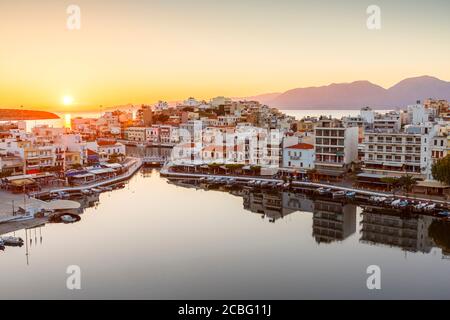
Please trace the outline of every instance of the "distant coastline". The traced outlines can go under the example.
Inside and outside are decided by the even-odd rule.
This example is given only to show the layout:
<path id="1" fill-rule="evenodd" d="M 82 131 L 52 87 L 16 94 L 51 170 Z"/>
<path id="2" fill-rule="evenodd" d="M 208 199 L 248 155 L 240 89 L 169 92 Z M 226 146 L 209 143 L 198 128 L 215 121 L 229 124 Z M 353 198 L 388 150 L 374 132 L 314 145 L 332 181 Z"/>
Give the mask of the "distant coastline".
<path id="1" fill-rule="evenodd" d="M 7 121 L 30 120 L 43 120 L 60 119 L 60 117 L 54 113 L 43 111 L 28 110 L 12 109 L 0 109 L 0 121 Z"/>

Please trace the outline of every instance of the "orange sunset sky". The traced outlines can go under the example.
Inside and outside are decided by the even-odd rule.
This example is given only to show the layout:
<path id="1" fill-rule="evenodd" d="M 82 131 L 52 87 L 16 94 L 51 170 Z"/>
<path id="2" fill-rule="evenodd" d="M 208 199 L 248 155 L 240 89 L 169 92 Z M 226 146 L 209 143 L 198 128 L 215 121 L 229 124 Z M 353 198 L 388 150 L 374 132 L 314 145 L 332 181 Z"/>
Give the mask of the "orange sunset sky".
<path id="1" fill-rule="evenodd" d="M 71 111 L 97 109 L 99 105 L 108 106 L 128 104 L 152 103 L 161 99 L 169 101 L 180 100 L 193 96 L 206 99 L 218 95 L 236 97 L 283 91 L 298 87 L 324 85 L 334 82 L 347 82 L 365 80 L 388 87 L 405 78 L 427 74 L 450 81 L 450 29 L 449 16 L 450 2 L 445 0 L 425 1 L 420 0 L 372 1 L 302 1 L 230 0 L 226 1 L 184 0 L 145 1 L 141 0 L 116 1 L 96 0 L 52 1 L 15 0 L 0 2 L 0 108 L 21 107 L 54 111 Z M 369 4 L 378 4 L 382 11 L 382 29 L 377 32 L 366 28 L 367 8 Z M 66 10 L 70 4 L 77 4 L 81 9 L 81 31 L 69 31 L 66 26 L 67 15 Z"/>

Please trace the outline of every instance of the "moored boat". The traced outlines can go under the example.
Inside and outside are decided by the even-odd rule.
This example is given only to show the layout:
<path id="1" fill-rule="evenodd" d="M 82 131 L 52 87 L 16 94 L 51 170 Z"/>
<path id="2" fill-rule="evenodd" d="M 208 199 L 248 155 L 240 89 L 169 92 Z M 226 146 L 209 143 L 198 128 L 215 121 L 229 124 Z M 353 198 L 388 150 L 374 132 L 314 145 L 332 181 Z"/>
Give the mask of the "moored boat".
<path id="1" fill-rule="evenodd" d="M 320 188 L 316 190 L 317 193 L 321 195 L 328 195 L 332 193 L 330 188 Z"/>
<path id="2" fill-rule="evenodd" d="M 333 198 L 338 199 L 336 198 L 341 198 L 345 197 L 346 193 L 345 191 L 337 191 L 332 193 Z"/>
<path id="3" fill-rule="evenodd" d="M 7 236 L 1 238 L 5 246 L 22 246 L 24 243 L 23 239 L 19 237 Z"/>

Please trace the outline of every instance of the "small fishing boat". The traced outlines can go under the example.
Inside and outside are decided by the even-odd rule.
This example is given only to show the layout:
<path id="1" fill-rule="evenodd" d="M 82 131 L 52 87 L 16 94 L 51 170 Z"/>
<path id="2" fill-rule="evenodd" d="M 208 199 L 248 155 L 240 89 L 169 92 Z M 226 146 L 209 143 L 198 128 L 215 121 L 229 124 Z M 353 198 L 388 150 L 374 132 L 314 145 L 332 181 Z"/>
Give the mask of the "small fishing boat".
<path id="1" fill-rule="evenodd" d="M 70 215 L 64 215 L 60 217 L 61 221 L 65 223 L 73 223 L 77 221 L 78 220 Z"/>
<path id="2" fill-rule="evenodd" d="M 409 205 L 409 204 L 410 203 L 405 200 L 398 199 L 394 201 L 393 201 L 391 205 L 393 206 L 391 207 L 398 208 L 403 208 Z"/>
<path id="3" fill-rule="evenodd" d="M 345 195 L 347 198 L 354 198 L 356 196 L 356 192 L 352 191 L 348 191 L 350 192 L 346 192 Z"/>
<path id="4" fill-rule="evenodd" d="M 289 188 L 291 184 L 288 182 L 283 184 L 283 188 L 287 188 L 285 189 Z"/>
<path id="5" fill-rule="evenodd" d="M 248 182 L 249 187 L 250 186 L 254 186 L 256 182 L 255 180 L 252 180 Z"/>
<path id="6" fill-rule="evenodd" d="M 269 186 L 269 182 L 265 181 L 261 183 L 261 187 L 268 187 Z"/>
<path id="7" fill-rule="evenodd" d="M 438 212 L 437 215 L 441 217 L 448 217 L 450 216 L 450 212 L 446 211 L 440 211 L 442 212 Z"/>
<path id="8" fill-rule="evenodd" d="M 101 190 L 97 188 L 94 188 L 90 189 L 92 192 L 97 193 L 101 193 L 102 190 Z"/>
<path id="9" fill-rule="evenodd" d="M 338 199 L 336 198 L 341 198 L 345 197 L 346 193 L 345 191 L 337 191 L 332 193 L 333 198 Z"/>
<path id="10" fill-rule="evenodd" d="M 423 210 L 427 205 L 428 207 L 428 203 L 426 202 L 420 202 L 413 207 L 418 210 Z"/>
<path id="11" fill-rule="evenodd" d="M 320 188 L 316 190 L 317 193 L 321 195 L 326 195 L 331 194 L 331 189 L 329 188 Z"/>
<path id="12" fill-rule="evenodd" d="M 24 243 L 23 239 L 19 237 L 7 236 L 6 237 L 2 237 L 1 239 L 3 242 L 5 246 L 22 246 Z"/>
<path id="13" fill-rule="evenodd" d="M 284 184 L 283 182 L 280 182 L 275 185 L 279 188 L 282 188 Z"/>

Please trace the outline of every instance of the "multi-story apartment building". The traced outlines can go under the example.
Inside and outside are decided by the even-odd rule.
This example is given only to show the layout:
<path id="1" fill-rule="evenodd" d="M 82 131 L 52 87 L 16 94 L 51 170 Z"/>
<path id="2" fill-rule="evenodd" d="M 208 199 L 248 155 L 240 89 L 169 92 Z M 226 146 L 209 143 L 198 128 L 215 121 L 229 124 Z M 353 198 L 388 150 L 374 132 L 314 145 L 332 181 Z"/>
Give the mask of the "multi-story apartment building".
<path id="1" fill-rule="evenodd" d="M 34 145 L 30 144 L 23 148 L 23 155 L 25 170 L 23 170 L 27 173 L 33 173 L 52 168 L 55 166 L 56 157 L 55 150 L 55 146 L 51 145 Z"/>
<path id="2" fill-rule="evenodd" d="M 129 141 L 140 142 L 142 143 L 146 141 L 146 128 L 144 127 L 129 127 L 124 130 L 124 139 Z"/>
<path id="3" fill-rule="evenodd" d="M 156 144 L 160 142 L 160 127 L 158 126 L 153 126 L 151 127 L 146 127 L 145 130 L 145 141 L 148 143 Z"/>
<path id="4" fill-rule="evenodd" d="M 358 127 L 366 129 L 364 130 L 381 131 L 398 131 L 401 129 L 402 121 L 402 117 L 400 112 L 396 111 L 391 111 L 387 113 L 382 114 L 374 111 L 370 108 L 364 108 L 360 110 L 360 115 L 352 117 L 344 117 L 343 119 L 345 127 Z"/>
<path id="5" fill-rule="evenodd" d="M 431 145 L 431 155 L 433 162 L 434 163 L 440 159 L 444 158 L 445 157 L 450 153 L 448 153 L 449 145 L 448 147 L 449 137 L 447 129 L 448 128 L 442 127 L 441 127 L 436 135 L 432 138 Z"/>
<path id="6" fill-rule="evenodd" d="M 344 172 L 349 169 L 350 165 L 358 159 L 358 127 L 345 127 L 343 121 L 336 119 L 322 117 L 318 122 L 315 128 L 315 151 L 316 155 L 315 164 L 316 169 L 321 170 L 329 170 L 339 172 Z"/>
<path id="7" fill-rule="evenodd" d="M 23 159 L 17 156 L 7 155 L 3 155 L 1 156 L 0 157 L 0 174 L 2 174 L 8 176 L 20 175 L 24 174 L 24 164 Z"/>
<path id="8" fill-rule="evenodd" d="M 432 145 L 439 126 L 432 123 L 414 126 L 412 125 L 406 126 L 404 130 L 400 132 L 365 132 L 365 150 L 363 171 L 366 173 L 377 174 L 384 176 L 394 176 L 399 177 L 408 173 L 418 178 L 427 179 L 432 179 L 431 175 L 432 157 Z"/>

